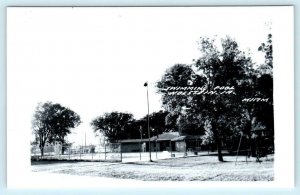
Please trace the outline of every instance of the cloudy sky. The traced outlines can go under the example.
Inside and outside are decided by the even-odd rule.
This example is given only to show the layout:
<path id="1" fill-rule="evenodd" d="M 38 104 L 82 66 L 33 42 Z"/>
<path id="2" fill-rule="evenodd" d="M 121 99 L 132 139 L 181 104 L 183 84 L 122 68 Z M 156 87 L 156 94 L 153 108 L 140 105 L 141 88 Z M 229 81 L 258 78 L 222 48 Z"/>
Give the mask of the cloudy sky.
<path id="1" fill-rule="evenodd" d="M 150 103 L 150 112 L 157 111 L 161 108 L 160 96 L 155 93 L 154 83 L 158 81 L 167 68 L 177 63 L 192 63 L 192 59 L 196 59 L 199 55 L 197 42 L 201 36 L 217 37 L 217 39 L 229 35 L 237 40 L 242 50 L 251 52 L 256 62 L 260 63 L 263 59 L 262 54 L 258 54 L 257 49 L 261 42 L 265 41 L 270 29 L 272 13 L 271 9 L 254 7 L 216 8 L 211 7 L 201 8 L 92 8 L 8 8 L 7 16 L 7 80 L 8 130 L 27 132 L 25 137 L 31 137 L 31 122 L 33 113 L 38 102 L 50 101 L 69 107 L 80 115 L 83 122 L 68 139 L 76 144 L 84 144 L 84 135 L 87 134 L 87 143 L 98 143 L 99 138 L 96 138 L 89 124 L 96 117 L 106 112 L 117 111 L 134 113 L 135 118 L 141 118 L 147 114 L 146 89 L 143 85 L 145 81 L 149 81 Z"/>

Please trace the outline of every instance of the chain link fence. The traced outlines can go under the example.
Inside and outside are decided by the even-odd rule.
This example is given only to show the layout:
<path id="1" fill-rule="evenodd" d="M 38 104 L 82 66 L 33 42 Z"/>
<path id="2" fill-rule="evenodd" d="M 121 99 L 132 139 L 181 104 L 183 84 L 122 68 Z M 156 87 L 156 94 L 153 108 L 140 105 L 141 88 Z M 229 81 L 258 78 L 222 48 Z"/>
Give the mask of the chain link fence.
<path id="1" fill-rule="evenodd" d="M 121 144 L 119 143 L 109 143 L 101 145 L 78 146 L 62 146 L 59 144 L 47 146 L 44 147 L 44 153 L 42 157 L 41 153 L 41 149 L 36 145 L 32 145 L 31 148 L 31 159 L 34 160 L 44 159 L 55 160 L 53 159 L 62 160 L 93 160 L 98 161 L 96 160 L 103 161 L 122 161 Z"/>
<path id="2" fill-rule="evenodd" d="M 146 161 L 150 160 L 150 155 L 149 151 L 142 151 L 142 150 L 134 152 L 122 152 L 122 143 L 107 143 L 100 145 L 78 146 L 64 146 L 64 147 L 59 144 L 47 146 L 44 147 L 44 153 L 42 157 L 40 149 L 37 145 L 31 145 L 31 159 L 34 160 L 46 159 L 47 160 L 81 160 L 100 161 L 123 162 L 127 162 Z M 172 158 L 176 158 L 201 155 L 207 154 L 207 151 L 200 151 L 200 147 L 196 152 L 189 148 L 184 152 L 174 151 L 160 151 L 155 147 L 151 147 L 151 160 L 165 159 Z"/>
<path id="3" fill-rule="evenodd" d="M 76 146 L 63 146 L 58 143 L 50 145 L 46 145 L 44 148 L 43 154 L 42 156 L 40 148 L 36 145 L 31 145 L 31 158 L 33 161 L 36 160 L 46 159 L 47 160 L 72 160 L 95 161 L 124 162 L 133 162 L 164 159 L 175 158 L 188 157 L 202 155 L 217 155 L 217 151 L 210 147 L 200 147 L 197 145 L 194 147 L 187 147 L 183 143 L 184 147 L 180 147 L 182 144 L 175 144 L 177 149 L 175 151 L 168 147 L 161 149 L 158 144 L 151 144 L 151 153 L 149 152 L 149 148 L 143 147 L 140 143 L 134 147 L 127 144 L 117 143 L 104 143 L 100 145 Z M 233 154 L 231 150 L 224 149 L 222 152 L 223 154 L 234 155 L 238 155 L 237 151 Z M 239 155 L 245 155 L 242 150 L 241 149 Z"/>

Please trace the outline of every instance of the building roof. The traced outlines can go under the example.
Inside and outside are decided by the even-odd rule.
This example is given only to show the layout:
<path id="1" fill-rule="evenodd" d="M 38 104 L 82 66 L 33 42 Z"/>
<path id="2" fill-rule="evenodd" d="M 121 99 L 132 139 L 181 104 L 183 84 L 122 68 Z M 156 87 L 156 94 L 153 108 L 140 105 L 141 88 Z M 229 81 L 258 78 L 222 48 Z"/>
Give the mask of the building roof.
<path id="1" fill-rule="evenodd" d="M 152 136 L 150 139 L 151 142 L 158 141 L 179 141 L 190 140 L 194 140 L 199 139 L 199 136 L 193 136 L 189 135 L 181 136 L 180 137 L 179 132 L 168 132 L 166 133 L 160 134 L 157 136 Z M 147 142 L 150 140 L 147 138 L 143 139 L 130 139 L 120 140 L 117 142 L 122 143 L 136 143 L 143 142 Z"/>
<path id="2" fill-rule="evenodd" d="M 146 139 L 126 139 L 124 140 L 119 140 L 119 143 L 136 143 L 148 141 L 150 140 Z"/>
<path id="3" fill-rule="evenodd" d="M 170 140 L 172 141 L 181 141 L 185 140 L 186 136 L 178 136 L 180 137 L 176 137 L 172 139 Z"/>
<path id="4" fill-rule="evenodd" d="M 179 133 L 180 132 L 170 132 L 166 133 L 160 134 L 157 136 L 153 136 L 150 138 L 150 141 L 168 141 L 172 140 L 172 139 L 180 136 Z M 134 143 L 145 142 L 149 141 L 149 139 L 147 138 L 143 139 L 130 139 L 120 140 L 117 142 L 122 143 Z"/>
<path id="5" fill-rule="evenodd" d="M 191 140 L 195 140 L 200 139 L 200 136 L 192 135 L 184 135 L 186 136 L 181 136 L 173 138 L 171 141 L 178 141 Z"/>
<path id="6" fill-rule="evenodd" d="M 180 136 L 179 133 L 180 132 L 169 132 L 167 133 L 160 134 L 157 136 L 153 136 L 151 139 L 151 140 L 156 141 L 166 141 L 170 140 L 168 141 L 172 140 L 172 139 Z"/>

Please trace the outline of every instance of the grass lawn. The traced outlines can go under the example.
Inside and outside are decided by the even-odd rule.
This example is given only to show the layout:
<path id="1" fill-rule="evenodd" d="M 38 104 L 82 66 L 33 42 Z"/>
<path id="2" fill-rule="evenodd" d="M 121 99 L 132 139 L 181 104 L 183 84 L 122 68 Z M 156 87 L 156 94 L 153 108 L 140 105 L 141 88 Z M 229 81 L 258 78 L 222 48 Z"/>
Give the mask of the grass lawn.
<path id="1" fill-rule="evenodd" d="M 235 165 L 236 156 L 224 156 L 224 162 L 218 162 L 217 156 L 201 156 L 182 158 L 177 158 L 158 160 L 151 162 L 145 161 L 121 163 L 97 162 L 70 162 L 46 163 L 34 165 L 31 166 L 33 172 L 42 172 L 89 176 L 114 178 L 123 179 L 130 179 L 148 181 L 274 181 L 274 171 L 273 167 L 274 163 L 274 159 L 272 155 L 267 158 L 262 158 L 262 163 L 255 162 L 255 158 L 250 158 L 247 163 L 245 156 L 239 156 L 236 164 Z"/>

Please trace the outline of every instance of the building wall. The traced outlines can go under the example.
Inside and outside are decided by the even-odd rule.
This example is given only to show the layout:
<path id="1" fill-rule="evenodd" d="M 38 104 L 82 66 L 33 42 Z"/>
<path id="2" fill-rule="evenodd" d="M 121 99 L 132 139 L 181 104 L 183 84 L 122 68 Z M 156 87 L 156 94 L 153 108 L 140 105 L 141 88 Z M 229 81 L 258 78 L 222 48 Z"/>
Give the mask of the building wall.
<path id="1" fill-rule="evenodd" d="M 159 147 L 159 151 L 170 151 L 171 149 L 171 146 L 172 142 L 170 141 L 162 141 L 158 142 L 159 144 L 158 149 Z M 175 148 L 173 147 L 172 147 L 173 150 Z"/>
<path id="2" fill-rule="evenodd" d="M 182 141 L 183 142 L 175 142 L 175 151 L 180 152 L 186 152 L 186 143 Z"/>
<path id="3" fill-rule="evenodd" d="M 140 151 L 142 148 L 142 142 L 141 144 L 137 143 L 122 143 L 121 149 L 122 147 L 122 152 L 140 152 Z"/>
<path id="4" fill-rule="evenodd" d="M 148 152 L 149 150 L 149 144 L 148 142 L 145 142 L 141 143 L 141 145 L 138 143 L 122 143 L 122 152 Z M 160 141 L 162 142 L 157 142 L 157 146 L 156 147 L 156 142 L 151 142 L 151 151 L 154 152 L 155 152 L 157 147 L 157 151 L 171 151 L 170 150 L 170 141 Z M 179 141 L 181 142 L 172 142 L 172 151 L 182 152 L 186 152 L 187 146 L 185 142 L 183 141 Z"/>

